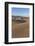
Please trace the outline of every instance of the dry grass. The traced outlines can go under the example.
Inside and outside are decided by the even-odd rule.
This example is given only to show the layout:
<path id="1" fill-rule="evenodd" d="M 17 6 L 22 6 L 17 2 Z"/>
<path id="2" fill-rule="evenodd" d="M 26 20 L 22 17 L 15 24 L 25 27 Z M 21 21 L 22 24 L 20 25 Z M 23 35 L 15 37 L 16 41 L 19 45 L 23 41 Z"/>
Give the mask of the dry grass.
<path id="1" fill-rule="evenodd" d="M 21 23 L 13 22 L 12 27 L 13 25 L 12 30 L 12 38 L 18 38 L 29 37 L 29 17 L 28 19 L 24 19 L 26 22 Z"/>

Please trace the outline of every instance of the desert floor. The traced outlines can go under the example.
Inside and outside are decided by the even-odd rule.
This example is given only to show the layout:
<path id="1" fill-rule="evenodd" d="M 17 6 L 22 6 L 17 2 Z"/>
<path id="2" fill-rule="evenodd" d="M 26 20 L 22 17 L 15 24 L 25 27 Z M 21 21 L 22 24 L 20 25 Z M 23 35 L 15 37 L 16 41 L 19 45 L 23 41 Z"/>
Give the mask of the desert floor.
<path id="1" fill-rule="evenodd" d="M 22 38 L 29 37 L 29 18 L 25 18 L 23 19 L 27 22 L 20 23 L 14 22 L 16 23 L 12 23 L 12 38 Z"/>

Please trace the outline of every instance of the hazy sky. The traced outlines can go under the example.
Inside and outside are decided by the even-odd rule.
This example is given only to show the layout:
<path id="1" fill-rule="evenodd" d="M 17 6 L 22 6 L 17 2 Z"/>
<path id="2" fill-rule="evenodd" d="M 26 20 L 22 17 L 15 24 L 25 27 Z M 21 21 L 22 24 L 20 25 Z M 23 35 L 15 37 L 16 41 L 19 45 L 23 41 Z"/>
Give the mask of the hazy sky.
<path id="1" fill-rule="evenodd" d="M 29 16 L 29 8 L 12 8 L 12 15 L 17 16 Z"/>

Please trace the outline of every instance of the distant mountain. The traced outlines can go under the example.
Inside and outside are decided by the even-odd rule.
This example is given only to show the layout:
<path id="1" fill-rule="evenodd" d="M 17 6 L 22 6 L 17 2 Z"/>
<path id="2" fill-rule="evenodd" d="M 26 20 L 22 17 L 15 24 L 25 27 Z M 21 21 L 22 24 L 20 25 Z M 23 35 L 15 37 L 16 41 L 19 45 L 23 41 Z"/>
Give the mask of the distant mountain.
<path id="1" fill-rule="evenodd" d="M 12 16 L 12 20 L 21 20 L 28 19 L 30 17 L 26 17 L 16 16 Z"/>

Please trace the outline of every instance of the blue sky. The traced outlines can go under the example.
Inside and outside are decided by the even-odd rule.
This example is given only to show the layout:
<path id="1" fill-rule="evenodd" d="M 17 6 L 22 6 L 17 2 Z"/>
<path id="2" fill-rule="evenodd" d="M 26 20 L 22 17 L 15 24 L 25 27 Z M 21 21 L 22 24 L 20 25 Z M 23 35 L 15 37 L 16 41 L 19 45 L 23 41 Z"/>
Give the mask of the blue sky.
<path id="1" fill-rule="evenodd" d="M 12 8 L 12 15 L 17 16 L 29 16 L 29 8 Z"/>

